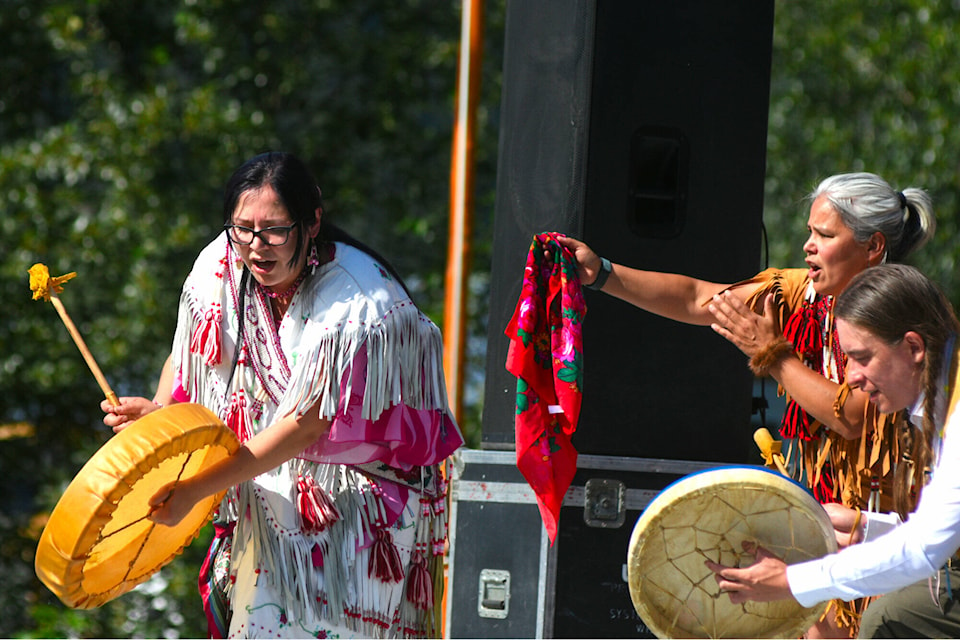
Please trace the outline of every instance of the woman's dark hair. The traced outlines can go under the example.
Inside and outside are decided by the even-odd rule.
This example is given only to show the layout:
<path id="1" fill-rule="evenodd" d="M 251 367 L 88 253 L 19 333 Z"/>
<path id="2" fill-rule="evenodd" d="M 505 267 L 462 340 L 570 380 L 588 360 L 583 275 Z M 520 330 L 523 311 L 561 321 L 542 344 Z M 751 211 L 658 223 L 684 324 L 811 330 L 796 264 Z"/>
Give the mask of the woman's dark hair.
<path id="1" fill-rule="evenodd" d="M 297 246 L 289 263 L 291 267 L 297 263 L 306 247 L 302 229 L 314 221 L 315 212 L 319 209 L 323 212 L 321 192 L 315 179 L 304 163 L 292 154 L 284 152 L 266 152 L 250 159 L 237 169 L 227 182 L 224 195 L 223 212 L 224 223 L 229 225 L 244 193 L 260 189 L 268 185 L 274 189 L 295 225 Z M 393 266 L 374 250 L 331 223 L 322 219 L 321 228 L 315 241 L 321 261 L 326 254 L 322 249 L 324 244 L 337 241 L 350 245 L 368 254 L 388 270 L 409 295 L 409 291 L 404 282 Z"/>
<path id="2" fill-rule="evenodd" d="M 268 185 L 272 187 L 291 217 L 291 221 L 296 225 L 296 248 L 289 264 L 291 267 L 297 263 L 305 246 L 302 233 L 303 226 L 313 222 L 315 213 L 318 208 L 322 209 L 321 197 L 315 181 L 303 163 L 291 154 L 276 152 L 267 152 L 254 157 L 237 169 L 226 183 L 223 208 L 224 224 L 230 223 L 243 195 L 248 192 L 261 189 Z"/>
<path id="3" fill-rule="evenodd" d="M 869 332 L 888 344 L 897 345 L 908 331 L 916 332 L 924 341 L 925 352 L 921 380 L 924 397 L 923 437 L 914 441 L 912 427 L 904 421 L 900 426 L 900 455 L 913 464 L 898 464 L 894 483 L 894 502 L 904 519 L 913 506 L 911 487 L 922 488 L 925 470 L 932 460 L 932 444 L 935 431 L 935 409 L 948 341 L 960 333 L 960 324 L 949 301 L 938 286 L 914 267 L 901 264 L 887 264 L 869 268 L 857 274 L 835 301 L 834 316 Z"/>
<path id="4" fill-rule="evenodd" d="M 224 196 L 223 213 L 224 224 L 230 223 L 244 193 L 258 190 L 268 185 L 273 188 L 296 226 L 296 248 L 288 265 L 294 267 L 307 247 L 307 240 L 303 233 L 304 227 L 313 223 L 317 209 L 323 212 L 321 192 L 317 183 L 304 163 L 292 154 L 283 152 L 266 152 L 250 159 L 235 171 L 226 184 Z M 372 249 L 321 217 L 320 231 L 314 241 L 319 259 L 323 262 L 329 254 L 324 245 L 334 242 L 340 242 L 352 246 L 369 255 L 388 271 L 412 299 L 404 281 L 392 265 Z M 243 341 L 245 314 L 240 313 L 238 332 L 240 336 L 233 357 L 230 376 L 226 386 L 228 393 L 239 358 L 240 346 Z M 244 299 L 247 294 L 250 278 L 249 270 L 244 266 L 240 282 L 240 302 L 237 309 L 244 309 Z"/>

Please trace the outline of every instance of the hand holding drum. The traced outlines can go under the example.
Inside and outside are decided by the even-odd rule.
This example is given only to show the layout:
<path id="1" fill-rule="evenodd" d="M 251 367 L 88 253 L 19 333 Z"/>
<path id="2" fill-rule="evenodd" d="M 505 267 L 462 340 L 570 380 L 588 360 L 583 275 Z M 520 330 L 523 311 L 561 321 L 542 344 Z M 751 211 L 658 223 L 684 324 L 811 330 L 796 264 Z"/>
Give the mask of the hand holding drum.
<path id="1" fill-rule="evenodd" d="M 688 476 L 667 487 L 644 511 L 633 530 L 628 555 L 628 574 L 630 591 L 634 605 L 647 627 L 659 637 L 690 638 L 799 637 L 821 614 L 825 607 L 805 608 L 793 600 L 759 603 L 732 604 L 720 591 L 712 571 L 704 564 L 707 560 L 727 566 L 744 566 L 753 562 L 753 556 L 745 552 L 743 547 L 761 546 L 789 564 L 821 557 L 837 550 L 834 531 L 826 512 L 805 488 L 780 473 L 762 467 L 736 466 L 713 469 Z"/>

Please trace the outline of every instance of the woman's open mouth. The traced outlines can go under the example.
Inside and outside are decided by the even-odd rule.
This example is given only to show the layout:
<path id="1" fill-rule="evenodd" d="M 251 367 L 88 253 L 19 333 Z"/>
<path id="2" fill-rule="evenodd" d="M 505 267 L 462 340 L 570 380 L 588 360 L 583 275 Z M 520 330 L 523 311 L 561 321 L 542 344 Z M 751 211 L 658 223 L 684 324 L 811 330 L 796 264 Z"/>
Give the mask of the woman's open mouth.
<path id="1" fill-rule="evenodd" d="M 251 260 L 251 269 L 256 272 L 261 274 L 265 274 L 269 273 L 273 270 L 276 265 L 276 261 L 260 260 Z"/>

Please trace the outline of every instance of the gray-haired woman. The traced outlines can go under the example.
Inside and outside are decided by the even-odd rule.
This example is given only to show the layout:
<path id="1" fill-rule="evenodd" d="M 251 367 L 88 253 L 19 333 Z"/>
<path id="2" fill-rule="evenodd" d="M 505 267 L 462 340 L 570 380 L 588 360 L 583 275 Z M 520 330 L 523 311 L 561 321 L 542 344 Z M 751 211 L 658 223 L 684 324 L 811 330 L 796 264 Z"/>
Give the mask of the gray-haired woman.
<path id="1" fill-rule="evenodd" d="M 810 235 L 804 244 L 806 269 L 769 269 L 748 280 L 733 284 L 714 283 L 683 275 L 640 270 L 609 262 L 583 243 L 570 237 L 558 240 L 574 253 L 581 282 L 650 312 L 690 324 L 709 325 L 748 356 L 755 375 L 773 377 L 787 395 L 780 435 L 796 440 L 799 462 L 794 470 L 796 479 L 805 479 L 817 498 L 824 503 L 838 502 L 855 508 L 892 510 L 890 470 L 899 456 L 894 422 L 868 403 L 866 394 L 850 387 L 843 378 L 846 358 L 837 341 L 833 319 L 833 302 L 855 275 L 872 266 L 901 261 L 932 237 L 936 224 L 930 197 L 920 188 L 893 189 L 884 179 L 872 173 L 845 173 L 825 178 L 812 193 L 807 227 Z M 869 470 L 861 468 L 861 437 L 870 445 L 866 459 L 873 461 Z M 844 615 L 840 622 L 845 626 L 856 623 Z"/>

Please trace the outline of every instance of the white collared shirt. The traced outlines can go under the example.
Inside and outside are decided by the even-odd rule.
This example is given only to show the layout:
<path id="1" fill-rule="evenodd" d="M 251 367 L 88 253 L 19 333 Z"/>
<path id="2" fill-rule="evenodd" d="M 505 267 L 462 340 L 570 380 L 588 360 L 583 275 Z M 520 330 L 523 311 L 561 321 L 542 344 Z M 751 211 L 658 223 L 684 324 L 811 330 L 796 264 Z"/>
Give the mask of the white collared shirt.
<path id="1" fill-rule="evenodd" d="M 836 598 L 848 601 L 861 597 L 886 593 L 907 586 L 934 574 L 960 546 L 960 425 L 960 410 L 947 417 L 944 442 L 934 442 L 934 451 L 939 450 L 931 481 L 923 490 L 919 504 L 907 521 L 874 540 L 853 546 L 818 560 L 787 566 L 787 577 L 791 591 L 800 604 L 807 606 Z M 912 424 L 922 424 L 922 395 L 910 410 Z"/>

